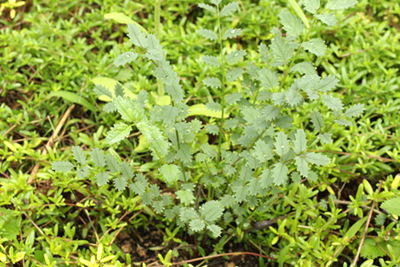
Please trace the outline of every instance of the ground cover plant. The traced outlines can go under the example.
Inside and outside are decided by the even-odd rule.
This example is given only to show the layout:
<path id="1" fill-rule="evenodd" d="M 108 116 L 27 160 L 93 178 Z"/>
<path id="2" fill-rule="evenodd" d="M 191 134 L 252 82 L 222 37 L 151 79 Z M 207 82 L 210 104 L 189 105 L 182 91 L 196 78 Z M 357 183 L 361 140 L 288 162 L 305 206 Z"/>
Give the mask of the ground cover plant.
<path id="1" fill-rule="evenodd" d="M 238 266 L 278 265 L 317 266 L 331 265 L 396 266 L 399 262 L 398 218 L 399 150 L 398 73 L 398 5 L 392 2 L 374 3 L 346 1 L 231 2 L 227 1 L 158 3 L 114 3 L 95 1 L 82 5 L 77 1 L 71 1 L 61 8 L 50 1 L 41 5 L 26 3 L 29 11 L 17 10 L 13 20 L 8 15 L 2 20 L 1 43 L 3 49 L 2 78 L 1 164 L 2 220 L 0 261 L 7 264 L 40 266 L 77 265 L 87 266 L 164 265 L 209 256 L 191 264 L 211 266 L 235 261 Z M 63 34 L 53 31 L 48 24 L 53 23 Z M 135 15 L 125 17 L 117 11 Z"/>

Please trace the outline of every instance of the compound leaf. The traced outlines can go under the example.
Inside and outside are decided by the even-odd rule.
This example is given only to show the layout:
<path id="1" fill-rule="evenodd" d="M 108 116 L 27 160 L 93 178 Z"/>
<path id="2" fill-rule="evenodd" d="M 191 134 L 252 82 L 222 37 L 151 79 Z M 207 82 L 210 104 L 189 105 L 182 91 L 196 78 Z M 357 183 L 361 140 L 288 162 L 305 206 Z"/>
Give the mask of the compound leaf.
<path id="1" fill-rule="evenodd" d="M 147 47 L 147 41 L 146 34 L 143 32 L 141 30 L 137 25 L 132 24 L 128 24 L 128 36 L 130 39 L 130 40 L 134 45 L 139 46 L 145 48 Z"/>
<path id="2" fill-rule="evenodd" d="M 131 126 L 121 122 L 115 124 L 112 128 L 108 133 L 106 138 L 106 142 L 109 144 L 113 144 L 118 142 L 124 139 L 130 134 L 131 130 Z"/>
<path id="3" fill-rule="evenodd" d="M 209 201 L 202 205 L 200 209 L 200 213 L 202 218 L 209 223 L 212 223 L 216 221 L 222 216 L 224 208 L 220 202 L 215 200 L 211 200 L 213 201 Z"/>

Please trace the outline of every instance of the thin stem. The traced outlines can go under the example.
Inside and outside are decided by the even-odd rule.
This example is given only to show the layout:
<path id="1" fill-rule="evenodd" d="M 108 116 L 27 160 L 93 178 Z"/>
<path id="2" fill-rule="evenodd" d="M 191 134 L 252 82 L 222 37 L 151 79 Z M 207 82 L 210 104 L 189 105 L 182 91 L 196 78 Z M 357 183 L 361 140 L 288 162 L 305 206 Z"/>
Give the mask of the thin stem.
<path id="1" fill-rule="evenodd" d="M 221 75 L 221 92 L 222 94 L 221 99 L 221 118 L 219 126 L 219 135 L 218 152 L 218 156 L 217 158 L 218 162 L 221 156 L 221 148 L 223 140 L 223 129 L 225 121 L 224 117 L 225 115 L 225 87 L 224 89 L 225 81 L 225 60 L 223 52 L 223 42 L 222 35 L 220 10 L 219 5 L 217 5 L 217 9 L 218 29 L 219 39 L 220 53 Z"/>
<path id="2" fill-rule="evenodd" d="M 180 160 L 179 159 L 180 163 L 180 166 L 184 177 L 184 181 L 187 182 L 186 171 L 185 173 L 185 168 L 182 161 Z M 179 151 L 181 148 L 179 134 L 177 129 L 175 129 L 175 131 L 178 147 Z"/>
<path id="3" fill-rule="evenodd" d="M 160 27 L 161 5 L 161 0 L 155 0 L 154 9 L 155 12 L 154 17 L 155 21 L 154 22 L 155 27 L 154 29 L 156 38 L 159 40 L 160 40 Z M 157 83 L 158 93 L 159 96 L 163 96 L 164 94 L 164 90 L 162 82 L 160 79 L 157 79 Z"/>

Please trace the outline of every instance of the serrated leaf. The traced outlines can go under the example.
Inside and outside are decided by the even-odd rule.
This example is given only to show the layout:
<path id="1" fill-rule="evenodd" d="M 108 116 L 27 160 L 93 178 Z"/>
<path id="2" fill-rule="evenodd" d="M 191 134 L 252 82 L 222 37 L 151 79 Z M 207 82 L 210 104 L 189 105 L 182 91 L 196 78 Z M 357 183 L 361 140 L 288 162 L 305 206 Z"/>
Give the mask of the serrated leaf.
<path id="1" fill-rule="evenodd" d="M 66 172 L 71 171 L 74 166 L 71 162 L 67 161 L 61 161 L 57 162 L 53 162 L 52 165 L 53 170 L 62 172 Z"/>
<path id="2" fill-rule="evenodd" d="M 180 102 L 182 101 L 184 97 L 184 93 L 182 87 L 178 82 L 175 82 L 171 84 L 165 84 L 165 91 L 166 91 L 168 95 L 170 95 L 172 100 L 176 102 Z"/>
<path id="3" fill-rule="evenodd" d="M 253 153 L 252 153 L 255 158 L 262 163 L 264 163 L 269 160 L 273 158 L 273 155 L 271 147 L 268 145 L 262 140 L 258 140 L 255 144 L 253 149 Z"/>
<path id="4" fill-rule="evenodd" d="M 140 174 L 138 175 L 136 175 L 136 181 L 130 185 L 130 189 L 134 192 L 139 195 L 142 195 L 145 191 L 148 185 L 148 183 L 144 175 Z"/>
<path id="5" fill-rule="evenodd" d="M 316 55 L 317 56 L 322 56 L 325 54 L 326 50 L 326 46 L 323 40 L 322 40 L 318 38 L 314 38 L 310 40 L 310 41 L 302 43 L 302 46 L 308 51 Z"/>
<path id="6" fill-rule="evenodd" d="M 238 28 L 236 29 L 230 29 L 226 30 L 223 36 L 223 38 L 227 39 L 230 38 L 235 38 L 239 36 L 243 33 L 243 30 Z"/>
<path id="7" fill-rule="evenodd" d="M 293 149 L 296 154 L 299 154 L 307 149 L 307 142 L 306 135 L 304 131 L 304 130 L 301 129 L 296 131 L 294 145 L 294 149 Z"/>
<path id="8" fill-rule="evenodd" d="M 164 164 L 160 169 L 160 173 L 162 174 L 164 179 L 168 184 L 172 184 L 178 180 L 179 180 L 181 173 L 181 172 L 180 168 L 176 165 L 170 164 L 172 165 L 166 164 Z"/>
<path id="9" fill-rule="evenodd" d="M 212 223 L 216 221 L 222 216 L 224 209 L 220 202 L 215 200 L 213 200 L 207 202 L 200 207 L 200 213 L 202 218 L 209 223 Z"/>
<path id="10" fill-rule="evenodd" d="M 83 179 L 89 175 L 90 173 L 89 168 L 86 166 L 82 167 L 77 169 L 77 176 L 82 179 Z"/>
<path id="11" fill-rule="evenodd" d="M 217 125 L 207 124 L 205 128 L 207 133 L 209 133 L 216 136 L 219 135 L 219 127 Z"/>
<path id="12" fill-rule="evenodd" d="M 85 157 L 83 149 L 78 146 L 74 146 L 73 148 L 72 146 L 72 152 L 74 156 L 75 159 L 79 164 L 84 165 L 86 164 L 86 157 Z"/>
<path id="13" fill-rule="evenodd" d="M 399 216 L 400 216 L 400 197 L 394 197 L 396 198 L 392 198 L 385 201 L 381 204 L 381 208 L 387 211 L 388 213 L 393 214 Z"/>
<path id="14" fill-rule="evenodd" d="M 240 93 L 231 93 L 233 94 L 229 94 L 225 96 L 226 103 L 229 105 L 231 105 L 237 102 L 242 98 L 242 94 Z"/>
<path id="15" fill-rule="evenodd" d="M 340 120 L 335 120 L 335 122 L 341 125 L 346 126 L 351 126 L 352 124 L 352 122 L 344 119 L 338 119 Z"/>
<path id="16" fill-rule="evenodd" d="M 338 111 L 342 109 L 343 109 L 343 105 L 342 101 L 338 98 L 328 95 L 323 95 L 322 98 L 323 103 L 329 108 L 333 110 Z"/>
<path id="17" fill-rule="evenodd" d="M 128 36 L 130 39 L 130 40 L 134 45 L 139 46 L 143 48 L 146 48 L 147 46 L 147 42 L 146 33 L 142 32 L 140 28 L 136 25 L 132 24 L 128 24 Z"/>
<path id="18" fill-rule="evenodd" d="M 207 4 L 200 3 L 199 5 L 198 3 L 198 6 L 213 13 L 216 13 L 216 9 L 214 7 Z"/>
<path id="19" fill-rule="evenodd" d="M 239 8 L 239 4 L 236 2 L 232 2 L 230 3 L 229 3 L 223 7 L 220 13 L 220 14 L 222 17 L 231 15 L 234 12 Z"/>
<path id="20" fill-rule="evenodd" d="M 316 131 L 317 131 L 321 130 L 324 126 L 324 120 L 322 116 L 319 112 L 313 112 L 311 116 L 311 121 L 313 124 Z"/>
<path id="21" fill-rule="evenodd" d="M 316 74 L 316 72 L 315 68 L 312 63 L 308 62 L 300 62 L 293 66 L 290 70 L 290 72 L 299 72 L 302 74 Z"/>
<path id="22" fill-rule="evenodd" d="M 196 32 L 205 38 L 211 40 L 218 40 L 218 35 L 213 31 L 206 29 L 200 29 Z"/>
<path id="23" fill-rule="evenodd" d="M 144 116 L 144 112 L 143 109 L 139 108 L 140 107 L 134 105 L 132 101 L 130 99 L 126 99 L 120 96 L 119 96 L 114 99 L 113 103 L 115 106 L 122 119 L 128 122 L 135 122 L 139 120 Z"/>
<path id="24" fill-rule="evenodd" d="M 96 176 L 96 182 L 98 186 L 102 186 L 108 183 L 109 179 L 109 177 L 108 173 L 104 172 L 102 173 L 97 173 Z"/>
<path id="25" fill-rule="evenodd" d="M 93 149 L 91 153 L 91 157 L 95 165 L 95 166 L 100 167 L 104 167 L 105 165 L 105 161 L 104 154 L 100 149 L 96 148 L 94 149 Z"/>
<path id="26" fill-rule="evenodd" d="M 258 73 L 258 78 L 261 82 L 261 84 L 266 90 L 270 89 L 279 85 L 279 79 L 276 73 L 267 68 L 263 68 L 259 70 L 258 69 L 257 75 Z"/>
<path id="27" fill-rule="evenodd" d="M 304 26 L 302 22 L 297 16 L 286 10 L 282 10 L 278 15 L 283 26 L 288 35 L 296 37 L 300 35 L 302 32 L 304 28 Z"/>
<path id="28" fill-rule="evenodd" d="M 113 144 L 118 142 L 124 139 L 130 134 L 132 126 L 124 123 L 120 122 L 120 123 L 115 124 L 112 128 L 107 134 L 106 141 L 109 144 Z"/>
<path id="29" fill-rule="evenodd" d="M 108 168 L 111 172 L 115 173 L 120 171 L 121 167 L 117 159 L 113 156 L 109 154 L 108 153 L 105 157 L 106 161 L 106 164 Z"/>
<path id="30" fill-rule="evenodd" d="M 217 57 L 213 56 L 204 55 L 202 58 L 202 61 L 209 65 L 216 67 L 220 66 L 219 59 Z"/>
<path id="31" fill-rule="evenodd" d="M 119 67 L 126 64 L 136 60 L 138 56 L 136 53 L 130 52 L 125 52 L 117 57 L 114 61 L 114 65 L 117 67 Z"/>
<path id="32" fill-rule="evenodd" d="M 215 238 L 219 237 L 221 235 L 222 229 L 220 226 L 213 224 L 211 225 L 207 225 L 207 229 L 211 232 L 212 236 Z"/>
<path id="33" fill-rule="evenodd" d="M 320 0 L 303 0 L 304 9 L 313 14 L 315 14 L 320 7 Z"/>
<path id="34" fill-rule="evenodd" d="M 287 64 L 292 57 L 293 55 L 293 49 L 290 45 L 286 43 L 282 36 L 277 35 L 272 39 L 270 47 L 275 60 L 276 65 L 282 65 Z"/>
<path id="35" fill-rule="evenodd" d="M 349 117 L 357 117 L 361 116 L 365 109 L 364 105 L 362 104 L 356 104 L 352 106 L 345 111 L 344 116 Z"/>
<path id="36" fill-rule="evenodd" d="M 217 88 L 221 88 L 221 83 L 219 79 L 215 77 L 211 77 L 203 79 L 203 83 L 207 86 Z"/>
<path id="37" fill-rule="evenodd" d="M 215 5 L 219 5 L 220 4 L 222 0 L 211 0 L 209 1 Z"/>
<path id="38" fill-rule="evenodd" d="M 112 92 L 105 86 L 100 84 L 96 84 L 95 87 L 94 91 L 97 96 L 99 97 L 104 95 L 112 99 L 113 97 Z"/>
<path id="39" fill-rule="evenodd" d="M 278 185 L 278 186 L 283 184 L 287 181 L 288 175 L 288 168 L 286 165 L 286 164 L 280 162 L 276 164 L 275 163 L 273 170 L 272 168 L 272 172 L 273 180 L 274 184 Z"/>
<path id="40" fill-rule="evenodd" d="M 239 68 L 236 68 L 229 70 L 226 75 L 226 78 L 228 82 L 233 82 L 239 79 L 239 77 L 241 77 L 243 73 L 243 69 Z"/>
<path id="41" fill-rule="evenodd" d="M 336 25 L 337 21 L 335 14 L 331 13 L 326 13 L 322 14 L 318 14 L 314 16 L 324 23 L 329 26 L 333 26 Z"/>
<path id="42" fill-rule="evenodd" d="M 271 121 L 275 119 L 279 114 L 280 113 L 280 109 L 274 106 L 270 105 L 263 108 L 262 113 L 263 118 L 267 121 Z"/>
<path id="43" fill-rule="evenodd" d="M 121 165 L 121 172 L 124 177 L 128 179 L 132 179 L 134 174 L 132 168 L 128 163 L 124 162 L 122 162 Z"/>
<path id="44" fill-rule="evenodd" d="M 119 176 L 115 178 L 113 182 L 114 182 L 114 185 L 117 190 L 121 191 L 125 190 L 125 189 L 127 186 L 127 178 L 124 176 Z"/>
<path id="45" fill-rule="evenodd" d="M 381 245 L 383 244 L 378 244 L 375 240 L 371 238 L 366 238 L 361 249 L 360 256 L 366 259 L 374 259 L 380 257 L 382 257 L 386 255 L 385 251 L 380 248 L 385 247 Z"/>
<path id="46" fill-rule="evenodd" d="M 186 205 L 190 205 L 194 203 L 194 200 L 195 198 L 193 194 L 190 190 L 180 190 L 176 192 L 177 199 L 179 199 L 182 204 L 188 206 Z"/>
<path id="47" fill-rule="evenodd" d="M 325 155 L 319 153 L 311 152 L 306 154 L 306 159 L 309 163 L 314 164 L 320 166 L 322 166 L 330 164 L 331 160 Z"/>
<path id="48" fill-rule="evenodd" d="M 307 161 L 304 157 L 300 156 L 296 156 L 295 158 L 295 162 L 297 167 L 297 170 L 301 175 L 302 176 L 306 178 L 308 177 L 309 169 Z"/>
<path id="49" fill-rule="evenodd" d="M 330 10 L 343 10 L 351 7 L 357 4 L 357 0 L 329 0 L 327 4 L 326 3 L 326 8 Z"/>
<path id="50" fill-rule="evenodd" d="M 330 91 L 336 87 L 339 81 L 336 77 L 332 75 L 329 75 L 319 80 L 318 82 L 315 86 L 315 90 L 322 92 L 326 92 Z"/>
<path id="51" fill-rule="evenodd" d="M 199 219 L 193 219 L 195 220 L 191 220 L 189 224 L 190 228 L 193 232 L 199 232 L 203 230 L 205 226 L 205 224 L 203 220 Z"/>
<path id="52" fill-rule="evenodd" d="M 298 105 L 303 101 L 303 97 L 301 94 L 301 93 L 294 89 L 288 89 L 285 94 L 285 97 L 286 101 L 290 106 L 294 107 Z"/>
<path id="53" fill-rule="evenodd" d="M 228 63 L 231 64 L 236 64 L 238 61 L 243 59 L 243 58 L 247 53 L 246 51 L 242 50 L 235 50 L 237 51 L 232 51 L 232 52 L 228 54 L 226 58 Z"/>
<path id="54" fill-rule="evenodd" d="M 318 137 L 322 143 L 328 144 L 332 143 L 332 141 L 331 134 L 327 133 L 322 134 L 318 135 Z"/>
<path id="55" fill-rule="evenodd" d="M 274 145 L 276 154 L 277 154 L 281 157 L 282 157 L 289 152 L 290 148 L 289 145 L 289 140 L 287 139 L 287 135 L 283 132 L 278 132 L 277 136 L 276 137 Z"/>

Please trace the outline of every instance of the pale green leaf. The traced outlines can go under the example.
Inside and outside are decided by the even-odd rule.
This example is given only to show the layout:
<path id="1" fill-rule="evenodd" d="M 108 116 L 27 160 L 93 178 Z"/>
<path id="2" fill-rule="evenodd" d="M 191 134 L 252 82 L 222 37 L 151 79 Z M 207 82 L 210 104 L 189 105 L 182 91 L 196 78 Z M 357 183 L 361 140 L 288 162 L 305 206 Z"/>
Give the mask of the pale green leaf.
<path id="1" fill-rule="evenodd" d="M 261 68 L 263 69 L 258 70 L 257 75 L 258 73 L 258 78 L 261 82 L 261 84 L 264 88 L 265 89 L 270 89 L 279 85 L 279 79 L 277 74 L 269 69 L 265 68 Z"/>
<path id="2" fill-rule="evenodd" d="M 294 145 L 294 149 L 293 149 L 296 154 L 299 154 L 307 149 L 307 142 L 306 135 L 304 131 L 304 130 L 301 129 L 296 131 Z"/>
<path id="3" fill-rule="evenodd" d="M 345 111 L 344 116 L 349 117 L 357 117 L 361 116 L 365 109 L 364 105 L 362 104 L 356 104 L 352 106 Z"/>
<path id="4" fill-rule="evenodd" d="M 89 168 L 86 166 L 82 167 L 77 169 L 77 176 L 82 179 L 86 178 L 90 173 Z"/>
<path id="5" fill-rule="evenodd" d="M 148 185 L 148 183 L 144 175 L 140 174 L 139 174 L 137 175 L 136 176 L 136 181 L 130 185 L 130 189 L 134 192 L 139 195 L 142 195 L 145 191 Z"/>
<path id="6" fill-rule="evenodd" d="M 307 18 L 304 13 L 302 9 L 299 5 L 296 0 L 288 0 L 289 3 L 303 22 L 306 27 L 309 28 L 310 26 L 310 25 Z"/>
<path id="7" fill-rule="evenodd" d="M 204 55 L 202 58 L 202 61 L 209 65 L 216 67 L 220 66 L 219 59 L 217 57 L 213 56 Z"/>
<path id="8" fill-rule="evenodd" d="M 195 199 L 194 195 L 193 194 L 190 190 L 180 190 L 176 192 L 177 199 L 179 199 L 183 205 L 187 206 L 193 204 Z"/>
<path id="9" fill-rule="evenodd" d="M 328 144 L 332 143 L 333 139 L 332 141 L 331 134 L 327 133 L 323 133 L 323 134 L 318 135 L 318 137 L 322 143 Z"/>
<path id="10" fill-rule="evenodd" d="M 117 67 L 121 66 L 136 60 L 138 56 L 136 53 L 130 52 L 125 52 L 117 57 L 114 61 L 114 65 Z"/>
<path id="11" fill-rule="evenodd" d="M 400 216 L 400 197 L 394 197 L 396 198 L 392 198 L 385 201 L 381 204 L 381 208 L 387 211 L 388 213 L 393 214 L 399 216 Z"/>
<path id="12" fill-rule="evenodd" d="M 239 68 L 235 68 L 230 70 L 229 70 L 226 75 L 226 78 L 228 82 L 233 82 L 237 80 L 241 77 L 243 73 L 243 69 Z"/>
<path id="13" fill-rule="evenodd" d="M 209 223 L 212 223 L 218 220 L 222 216 L 224 209 L 222 205 L 219 201 L 213 200 L 207 202 L 200 207 L 200 212 L 202 219 L 203 217 L 205 221 Z"/>
<path id="14" fill-rule="evenodd" d="M 216 13 L 216 8 L 214 8 L 214 7 L 207 4 L 201 3 L 199 4 L 198 5 L 198 6 L 213 13 Z"/>
<path id="15" fill-rule="evenodd" d="M 303 101 L 303 97 L 300 92 L 297 91 L 299 90 L 292 89 L 288 89 L 285 93 L 285 98 L 287 103 L 292 107 L 294 107 L 298 105 Z"/>
<path id="16" fill-rule="evenodd" d="M 275 61 L 276 64 L 281 65 L 287 64 L 292 57 L 293 55 L 293 48 L 288 44 L 287 44 L 282 36 L 277 35 L 272 39 L 270 47 L 272 51 Z"/>
<path id="17" fill-rule="evenodd" d="M 272 168 L 272 172 L 273 180 L 274 184 L 278 185 L 278 186 L 283 184 L 287 181 L 288 175 L 288 168 L 286 165 L 286 164 L 280 162 L 276 164 L 275 163 L 273 170 Z"/>
<path id="18" fill-rule="evenodd" d="M 316 70 L 313 64 L 309 62 L 301 62 L 296 64 L 291 68 L 290 72 L 299 72 L 302 74 L 316 74 Z"/>
<path id="19" fill-rule="evenodd" d="M 61 161 L 57 162 L 53 162 L 52 165 L 53 170 L 62 172 L 66 172 L 71 171 L 74 166 L 71 162 L 67 161 Z"/>
<path id="20" fill-rule="evenodd" d="M 286 10 L 282 10 L 279 14 L 280 21 L 283 25 L 283 27 L 287 33 L 288 35 L 296 37 L 300 35 L 302 32 L 304 28 L 304 26 L 301 20 L 296 16 L 290 12 Z"/>
<path id="21" fill-rule="evenodd" d="M 329 108 L 333 110 L 338 111 L 342 109 L 343 109 L 343 105 L 342 101 L 338 98 L 328 95 L 323 95 L 322 98 L 323 103 Z"/>
<path id="22" fill-rule="evenodd" d="M 121 165 L 121 172 L 124 177 L 128 179 L 132 179 L 134 174 L 133 171 L 132 167 L 127 163 L 126 162 L 122 162 Z"/>
<path id="23" fill-rule="evenodd" d="M 281 157 L 282 157 L 290 151 L 289 142 L 288 138 L 287 140 L 287 135 L 283 132 L 278 132 L 277 136 L 276 137 L 274 145 L 275 147 L 275 152 Z"/>
<path id="24" fill-rule="evenodd" d="M 124 123 L 120 122 L 120 123 L 115 124 L 112 128 L 108 133 L 106 138 L 106 142 L 109 144 L 113 144 L 118 142 L 124 139 L 130 134 L 131 130 L 131 125 L 128 125 Z"/>
<path id="25" fill-rule="evenodd" d="M 335 14 L 331 13 L 325 13 L 323 14 L 318 14 L 314 16 L 318 18 L 318 19 L 324 23 L 329 26 L 333 26 L 336 25 L 337 21 Z"/>
<path id="26" fill-rule="evenodd" d="M 314 38 L 307 42 L 304 42 L 302 45 L 306 50 L 316 55 L 317 56 L 323 56 L 325 53 L 327 48 L 324 42 L 324 41 L 319 38 Z"/>
<path id="27" fill-rule="evenodd" d="M 352 122 L 344 119 L 337 119 L 339 120 L 335 120 L 335 122 L 341 125 L 346 126 L 351 126 L 352 124 Z"/>
<path id="28" fill-rule="evenodd" d="M 226 30 L 223 36 L 223 38 L 227 39 L 230 38 L 235 38 L 241 35 L 243 31 L 241 30 L 243 29 L 229 29 L 227 30 Z"/>
<path id="29" fill-rule="evenodd" d="M 127 186 L 127 178 L 124 176 L 119 176 L 117 177 L 113 180 L 115 188 L 117 188 L 117 190 L 121 191 L 125 190 L 125 189 Z"/>
<path id="30" fill-rule="evenodd" d="M 145 48 L 148 46 L 148 42 L 147 40 L 146 33 L 142 32 L 142 31 L 137 25 L 133 24 L 128 24 L 128 36 L 133 44 L 140 47 Z"/>
<path id="31" fill-rule="evenodd" d="M 220 111 L 214 111 L 210 110 L 203 104 L 196 104 L 191 106 L 190 106 L 188 115 L 186 116 L 204 116 L 208 117 L 221 118 L 222 116 L 222 112 Z M 229 113 L 227 112 L 224 113 L 224 118 L 228 118 L 229 117 Z"/>
<path id="32" fill-rule="evenodd" d="M 211 0 L 209 1 L 215 5 L 219 5 L 220 4 L 222 0 Z"/>
<path id="33" fill-rule="evenodd" d="M 170 84 L 165 84 L 165 91 L 170 95 L 172 100 L 176 102 L 180 102 L 183 100 L 184 96 L 184 92 L 181 85 L 177 82 Z"/>
<path id="34" fill-rule="evenodd" d="M 121 167 L 117 159 L 113 156 L 109 154 L 108 153 L 105 157 L 106 161 L 106 164 L 109 170 L 113 173 L 119 172 L 121 169 Z"/>
<path id="35" fill-rule="evenodd" d="M 97 173 L 96 176 L 96 182 L 98 186 L 102 186 L 108 183 L 109 179 L 109 177 L 108 173 L 104 172 L 102 173 Z"/>
<path id="36" fill-rule="evenodd" d="M 113 20 L 118 23 L 123 24 L 134 24 L 140 28 L 141 28 L 142 31 L 146 32 L 146 31 L 142 26 L 126 15 L 122 13 L 116 12 L 112 12 L 104 15 L 104 19 L 109 20 Z"/>
<path id="37" fill-rule="evenodd" d="M 219 237 L 221 235 L 222 229 L 220 226 L 213 224 L 209 225 L 207 225 L 207 229 L 211 232 L 212 236 L 215 238 Z"/>
<path id="38" fill-rule="evenodd" d="M 324 120 L 322 116 L 319 112 L 313 112 L 311 116 L 311 122 L 313 123 L 314 127 L 316 130 L 317 131 L 321 130 L 324 126 Z"/>
<path id="39" fill-rule="evenodd" d="M 320 0 L 303 0 L 303 4 L 305 9 L 306 10 L 311 13 L 314 14 L 315 14 L 320 7 Z"/>
<path id="40" fill-rule="evenodd" d="M 295 157 L 295 161 L 297 168 L 297 170 L 301 175 L 302 176 L 306 178 L 308 177 L 309 169 L 309 167 L 306 159 L 302 156 L 297 156 Z"/>
<path id="41" fill-rule="evenodd" d="M 203 220 L 199 219 L 193 219 L 195 220 L 191 220 L 189 224 L 190 228 L 193 232 L 198 232 L 202 231 L 205 227 L 205 224 Z"/>
<path id="42" fill-rule="evenodd" d="M 236 2 L 232 2 L 230 3 L 229 3 L 223 7 L 220 13 L 220 14 L 222 17 L 231 15 L 234 12 L 239 8 L 239 4 Z"/>
<path id="43" fill-rule="evenodd" d="M 94 148 L 91 153 L 91 157 L 95 165 L 95 166 L 100 167 L 104 167 L 105 165 L 105 160 L 104 153 L 98 148 Z"/>
<path id="44" fill-rule="evenodd" d="M 144 110 L 137 105 L 134 104 L 132 100 L 123 98 L 124 97 L 119 96 L 115 98 L 113 102 L 118 112 L 123 120 L 129 122 L 136 122 L 142 119 L 144 115 Z"/>
<path id="45" fill-rule="evenodd" d="M 218 78 L 214 77 L 211 77 L 203 79 L 203 83 L 207 86 L 217 88 L 221 88 L 221 82 Z"/>
<path id="46" fill-rule="evenodd" d="M 79 164 L 84 165 L 86 164 L 86 155 L 85 157 L 83 149 L 78 146 L 74 146 L 73 148 L 72 146 L 72 152 L 74 156 L 75 159 Z"/>
<path id="47" fill-rule="evenodd" d="M 172 184 L 180 179 L 181 172 L 180 168 L 176 165 L 170 164 L 172 165 L 166 164 L 164 164 L 160 169 L 161 174 L 162 174 L 164 179 L 168 184 Z"/>
<path id="48" fill-rule="evenodd" d="M 205 38 L 211 40 L 218 40 L 218 35 L 213 31 L 206 29 L 200 29 L 196 32 Z"/>
<path id="49" fill-rule="evenodd" d="M 357 4 L 357 0 L 329 0 L 326 6 L 327 9 L 332 10 L 342 10 L 347 9 Z"/>
<path id="50" fill-rule="evenodd" d="M 330 91 L 336 87 L 339 81 L 336 77 L 332 75 L 329 75 L 319 80 L 318 82 L 315 86 L 315 90 L 322 92 L 326 92 Z"/>
<path id="51" fill-rule="evenodd" d="M 234 64 L 238 62 L 238 61 L 243 59 L 243 57 L 247 54 L 246 51 L 242 50 L 235 50 L 237 51 L 232 51 L 232 52 L 228 54 L 226 58 L 228 63 L 230 64 Z"/>
<path id="52" fill-rule="evenodd" d="M 252 153 L 255 158 L 262 163 L 264 163 L 269 160 L 273 158 L 273 155 L 271 147 L 268 145 L 262 140 L 258 140 L 255 144 L 253 149 L 253 153 Z"/>
<path id="53" fill-rule="evenodd" d="M 314 164 L 320 166 L 328 165 L 331 161 L 327 156 L 319 153 L 311 152 L 306 154 L 306 160 L 312 164 Z"/>

